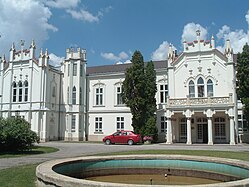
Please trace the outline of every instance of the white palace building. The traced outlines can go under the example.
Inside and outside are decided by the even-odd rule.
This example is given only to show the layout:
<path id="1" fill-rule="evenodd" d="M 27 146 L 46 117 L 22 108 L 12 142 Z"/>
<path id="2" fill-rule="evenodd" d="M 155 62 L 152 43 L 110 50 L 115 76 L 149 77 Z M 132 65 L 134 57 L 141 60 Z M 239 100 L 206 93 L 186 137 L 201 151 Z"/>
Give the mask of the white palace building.
<path id="1" fill-rule="evenodd" d="M 0 72 L 0 117 L 22 117 L 31 123 L 31 129 L 37 133 L 42 141 L 60 140 L 71 141 L 101 141 L 104 136 L 123 129 L 132 130 L 130 109 L 121 100 L 122 84 L 125 78 L 125 71 L 132 64 L 120 64 L 90 67 L 86 67 L 86 51 L 81 49 L 67 49 L 65 59 L 60 68 L 56 68 L 50 65 L 48 51 L 40 52 L 39 58 L 34 57 L 36 47 L 33 40 L 28 50 L 22 45 L 18 52 L 13 44 L 10 50 L 9 61 L 3 55 L 1 59 Z M 191 43 L 183 42 L 183 52 L 177 56 L 170 45 L 168 53 L 168 60 L 154 62 L 157 78 L 157 121 L 159 141 L 169 144 L 180 142 L 188 144 L 197 143 L 202 143 L 211 145 L 217 143 L 227 143 L 233 145 L 238 142 L 238 116 L 237 99 L 235 88 L 235 56 L 228 40 L 227 40 L 224 54 L 215 48 L 214 36 L 210 41 L 201 40 L 199 31 L 197 31 L 197 39 Z"/>

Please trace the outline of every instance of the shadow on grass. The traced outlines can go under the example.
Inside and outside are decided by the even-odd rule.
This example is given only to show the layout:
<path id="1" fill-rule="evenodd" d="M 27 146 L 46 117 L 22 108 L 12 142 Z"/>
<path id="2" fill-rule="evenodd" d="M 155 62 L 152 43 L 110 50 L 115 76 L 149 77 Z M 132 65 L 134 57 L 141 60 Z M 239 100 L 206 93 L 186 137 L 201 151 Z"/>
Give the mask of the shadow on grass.
<path id="1" fill-rule="evenodd" d="M 0 158 L 5 158 L 18 157 L 32 155 L 42 154 L 55 152 L 59 150 L 59 149 L 51 147 L 39 146 L 33 146 L 32 148 L 28 150 L 16 151 L 6 151 L 0 152 Z"/>

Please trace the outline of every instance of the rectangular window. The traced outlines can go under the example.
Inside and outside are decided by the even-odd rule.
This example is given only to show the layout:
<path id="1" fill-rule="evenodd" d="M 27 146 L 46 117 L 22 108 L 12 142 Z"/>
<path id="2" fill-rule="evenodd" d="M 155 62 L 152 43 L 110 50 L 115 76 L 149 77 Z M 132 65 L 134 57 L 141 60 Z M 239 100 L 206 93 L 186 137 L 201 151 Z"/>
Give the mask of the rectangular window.
<path id="1" fill-rule="evenodd" d="M 161 132 L 167 133 L 167 118 L 165 116 L 161 116 Z"/>
<path id="2" fill-rule="evenodd" d="M 72 115 L 72 121 L 71 128 L 71 132 L 75 132 L 76 128 L 76 115 Z"/>
<path id="3" fill-rule="evenodd" d="M 73 76 L 77 76 L 77 64 L 75 62 L 73 65 Z"/>
<path id="4" fill-rule="evenodd" d="M 117 117 L 117 131 L 124 130 L 124 117 Z"/>
<path id="5" fill-rule="evenodd" d="M 83 65 L 81 63 L 80 68 L 80 75 L 82 78 L 83 74 Z"/>
<path id="6" fill-rule="evenodd" d="M 96 88 L 96 105 L 99 106 L 103 105 L 103 88 Z"/>
<path id="7" fill-rule="evenodd" d="M 102 132 L 102 117 L 96 117 L 95 120 L 95 132 Z"/>
<path id="8" fill-rule="evenodd" d="M 19 88 L 19 102 L 22 102 L 22 90 L 23 92 L 22 88 Z"/>
<path id="9" fill-rule="evenodd" d="M 70 64 L 68 64 L 67 68 L 68 66 L 68 77 L 70 74 Z"/>
<path id="10" fill-rule="evenodd" d="M 17 88 L 13 89 L 13 102 L 16 102 L 17 89 L 15 89 Z"/>
<path id="11" fill-rule="evenodd" d="M 25 88 L 25 90 L 24 101 L 28 101 L 28 88 Z"/>
<path id="12" fill-rule="evenodd" d="M 167 102 L 168 90 L 168 85 L 160 85 L 160 103 L 166 103 Z"/>
<path id="13" fill-rule="evenodd" d="M 123 104 L 122 91 L 122 87 L 116 87 L 117 99 L 117 105 L 122 105 Z"/>

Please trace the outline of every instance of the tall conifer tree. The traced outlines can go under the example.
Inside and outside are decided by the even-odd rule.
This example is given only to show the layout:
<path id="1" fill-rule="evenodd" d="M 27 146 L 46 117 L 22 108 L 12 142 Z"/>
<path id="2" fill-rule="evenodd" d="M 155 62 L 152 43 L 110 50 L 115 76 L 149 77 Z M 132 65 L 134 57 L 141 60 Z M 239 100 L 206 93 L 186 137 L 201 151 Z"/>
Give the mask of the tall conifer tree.
<path id="1" fill-rule="evenodd" d="M 238 97 L 241 98 L 242 102 L 244 105 L 244 114 L 248 122 L 249 120 L 249 47 L 247 42 L 243 48 L 243 52 L 238 54 L 237 61 L 237 75 L 238 93 Z"/>
<path id="2" fill-rule="evenodd" d="M 145 89 L 144 91 L 145 85 L 144 64 L 143 58 L 142 54 L 138 51 L 135 51 L 132 57 L 132 65 L 127 71 L 125 75 L 125 79 L 123 83 L 123 96 L 125 103 L 130 109 L 133 117 L 132 118 L 132 124 L 135 133 L 141 133 L 142 135 L 142 129 L 145 123 L 145 99 L 144 101 Z"/>

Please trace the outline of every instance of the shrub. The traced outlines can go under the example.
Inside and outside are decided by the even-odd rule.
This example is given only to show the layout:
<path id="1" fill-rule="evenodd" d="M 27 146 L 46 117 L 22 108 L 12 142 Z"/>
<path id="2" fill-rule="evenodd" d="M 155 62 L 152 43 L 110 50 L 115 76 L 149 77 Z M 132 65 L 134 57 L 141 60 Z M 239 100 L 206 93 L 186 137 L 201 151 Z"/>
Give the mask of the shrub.
<path id="1" fill-rule="evenodd" d="M 158 138 L 158 133 L 157 135 L 158 130 L 156 124 L 156 118 L 157 117 L 154 116 L 150 117 L 145 125 L 144 129 L 143 130 L 143 136 L 151 137 L 153 142 L 154 141 L 156 142 Z"/>
<path id="2" fill-rule="evenodd" d="M 0 149 L 4 151 L 18 151 L 27 150 L 31 148 L 34 143 L 39 143 L 39 138 L 35 132 L 34 132 L 30 129 L 30 125 L 28 122 L 21 118 L 11 118 L 3 119 L 4 118 L 0 119 Z"/>

